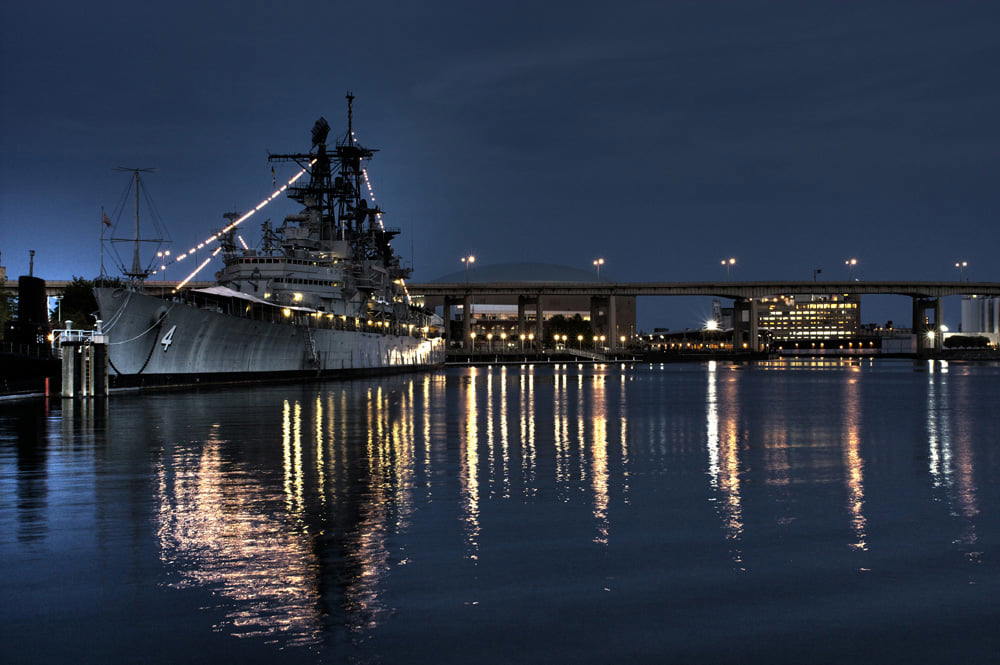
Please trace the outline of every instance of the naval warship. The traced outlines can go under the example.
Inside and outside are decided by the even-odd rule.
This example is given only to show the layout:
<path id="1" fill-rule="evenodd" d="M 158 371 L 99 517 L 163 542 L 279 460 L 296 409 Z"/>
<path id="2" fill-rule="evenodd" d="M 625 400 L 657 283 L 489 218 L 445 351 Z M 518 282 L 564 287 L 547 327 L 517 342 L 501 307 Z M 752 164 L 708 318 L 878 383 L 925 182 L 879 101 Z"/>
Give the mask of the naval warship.
<path id="1" fill-rule="evenodd" d="M 163 296 L 144 288 L 147 278 L 167 265 L 142 267 L 139 257 L 138 222 L 132 268 L 124 271 L 128 279 L 116 285 L 95 287 L 102 329 L 108 340 L 109 370 L 113 386 L 253 380 L 394 372 L 429 368 L 441 364 L 446 356 L 442 340 L 429 334 L 432 313 L 411 300 L 404 280 L 410 275 L 390 244 L 400 230 L 384 226 L 382 209 L 375 205 L 365 164 L 377 152 L 358 144 L 353 127 L 353 96 L 347 95 L 347 131 L 328 149 L 329 124 L 321 117 L 312 128 L 310 150 L 301 153 L 269 154 L 268 161 L 297 163 L 300 174 L 271 196 L 271 200 L 283 193 L 301 206 L 298 212 L 286 216 L 280 226 L 263 223 L 261 244 L 251 249 L 237 232 L 238 225 L 251 214 L 227 213 L 228 224 L 204 242 L 207 251 L 218 242 L 210 258 L 221 253 L 224 265 L 211 287 L 175 289 Z"/>

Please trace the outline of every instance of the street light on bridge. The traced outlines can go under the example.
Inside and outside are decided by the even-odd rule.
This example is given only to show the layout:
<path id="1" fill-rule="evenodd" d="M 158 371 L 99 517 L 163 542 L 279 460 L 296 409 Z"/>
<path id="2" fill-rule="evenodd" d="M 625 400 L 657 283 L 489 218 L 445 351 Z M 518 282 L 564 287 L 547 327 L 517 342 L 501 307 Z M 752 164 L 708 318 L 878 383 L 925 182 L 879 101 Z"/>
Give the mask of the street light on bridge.
<path id="1" fill-rule="evenodd" d="M 969 265 L 967 261 L 959 261 L 954 264 L 955 268 L 959 270 L 960 276 L 960 282 L 964 279 L 965 270 Z"/>
<path id="2" fill-rule="evenodd" d="M 859 262 L 857 258 L 850 258 L 844 261 L 844 265 L 847 266 L 849 277 L 851 281 L 854 281 L 854 269 L 858 264 Z"/>
<path id="3" fill-rule="evenodd" d="M 605 263 L 605 258 L 597 258 L 592 262 L 595 267 L 597 272 L 597 280 L 600 281 L 600 272 L 601 268 Z"/>
<path id="4" fill-rule="evenodd" d="M 727 275 L 727 279 L 731 279 L 731 273 L 735 266 L 737 261 L 735 257 L 729 257 L 729 258 L 721 260 L 720 264 L 726 269 Z"/>
<path id="5" fill-rule="evenodd" d="M 469 280 L 469 271 L 472 266 L 476 260 L 476 256 L 469 254 L 471 255 L 461 257 L 461 262 L 465 265 L 466 278 L 466 282 L 470 281 Z"/>

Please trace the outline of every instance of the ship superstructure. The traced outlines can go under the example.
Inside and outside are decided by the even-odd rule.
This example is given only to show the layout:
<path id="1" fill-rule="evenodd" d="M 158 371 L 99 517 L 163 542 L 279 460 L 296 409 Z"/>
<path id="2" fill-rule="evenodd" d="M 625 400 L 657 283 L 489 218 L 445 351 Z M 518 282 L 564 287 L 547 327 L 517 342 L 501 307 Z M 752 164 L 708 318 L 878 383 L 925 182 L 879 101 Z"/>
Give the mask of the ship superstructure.
<path id="1" fill-rule="evenodd" d="M 220 243 L 211 256 L 221 253 L 225 266 L 216 274 L 217 286 L 176 292 L 166 299 L 141 293 L 142 280 L 132 279 L 131 288 L 97 288 L 97 296 L 110 344 L 112 376 L 213 375 L 313 372 L 389 369 L 433 365 L 444 361 L 441 340 L 429 338 L 430 313 L 409 299 L 404 280 L 409 274 L 390 244 L 399 231 L 384 226 L 381 209 L 362 194 L 370 186 L 364 164 L 376 151 L 358 144 L 353 127 L 353 96 L 348 94 L 347 131 L 329 148 L 330 125 L 321 117 L 312 128 L 310 149 L 306 152 L 268 155 L 271 162 L 296 162 L 303 175 L 281 190 L 302 207 L 276 227 L 265 221 L 260 246 L 251 249 L 235 229 L 248 214 L 226 213 L 227 224 L 209 240 Z"/>
<path id="2" fill-rule="evenodd" d="M 391 246 L 391 241 L 400 231 L 384 227 L 381 208 L 369 203 L 363 193 L 367 176 L 363 165 L 376 151 L 359 145 L 353 131 L 353 96 L 348 95 L 348 124 L 346 133 L 337 140 L 333 151 L 326 146 L 331 127 L 322 117 L 312 127 L 312 147 L 309 152 L 269 155 L 271 162 L 294 162 L 308 172 L 308 178 L 287 190 L 287 196 L 303 206 L 299 212 L 286 216 L 280 227 L 274 229 L 266 222 L 260 250 L 239 249 L 230 230 L 222 239 L 225 267 L 218 277 L 220 284 L 279 304 L 301 306 L 348 317 L 368 317 L 379 321 L 410 322 L 412 315 L 403 280 L 410 275 Z"/>

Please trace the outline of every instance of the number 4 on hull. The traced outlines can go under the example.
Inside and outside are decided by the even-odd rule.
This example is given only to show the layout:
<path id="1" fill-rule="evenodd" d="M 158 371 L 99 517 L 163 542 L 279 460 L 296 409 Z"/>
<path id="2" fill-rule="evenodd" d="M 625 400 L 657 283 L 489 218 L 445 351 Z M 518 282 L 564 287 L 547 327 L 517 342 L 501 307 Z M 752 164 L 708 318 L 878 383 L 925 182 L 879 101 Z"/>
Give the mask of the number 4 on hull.
<path id="1" fill-rule="evenodd" d="M 172 338 L 177 326 L 175 325 L 169 329 L 160 342 L 163 346 L 164 353 L 166 352 L 172 343 Z"/>

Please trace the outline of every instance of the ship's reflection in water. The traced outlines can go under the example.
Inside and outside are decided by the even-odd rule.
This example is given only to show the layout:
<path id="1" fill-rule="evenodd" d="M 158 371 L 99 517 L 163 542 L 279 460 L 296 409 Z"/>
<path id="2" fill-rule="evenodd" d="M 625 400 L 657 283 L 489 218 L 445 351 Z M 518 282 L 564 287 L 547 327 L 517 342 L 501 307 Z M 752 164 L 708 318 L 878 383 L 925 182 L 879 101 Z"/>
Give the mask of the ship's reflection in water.
<path id="1" fill-rule="evenodd" d="M 235 644 L 259 643 L 274 652 L 335 660 L 541 662 L 564 657 L 602 663 L 640 643 L 651 658 L 672 654 L 688 662 L 725 660 L 741 647 L 772 663 L 804 656 L 812 647 L 787 636 L 828 621 L 839 626 L 845 654 L 867 653 L 862 633 L 932 621 L 940 601 L 963 605 L 973 627 L 989 616 L 1000 575 L 986 564 L 998 533 L 996 484 L 982 484 L 1000 471 L 993 449 L 1000 423 L 985 393 L 1000 390 L 1000 368 L 839 362 L 742 365 L 712 362 L 702 365 L 577 365 L 473 367 L 363 381 L 120 398 L 107 408 L 66 404 L 64 411 L 32 406 L 1 413 L 0 552 L 31 585 L 32 557 L 56 546 L 55 522 L 96 513 L 95 539 L 148 543 L 160 569 L 140 584 L 143 603 L 194 593 L 206 626 Z M 898 593 L 911 604 L 901 615 L 845 614 L 843 607 L 893 604 L 894 574 L 927 585 Z M 537 657 L 505 644 L 512 630 L 539 651 Z M 115 559 L 121 580 L 131 580 L 133 561 Z M 127 491 L 113 478 L 128 478 Z"/>

